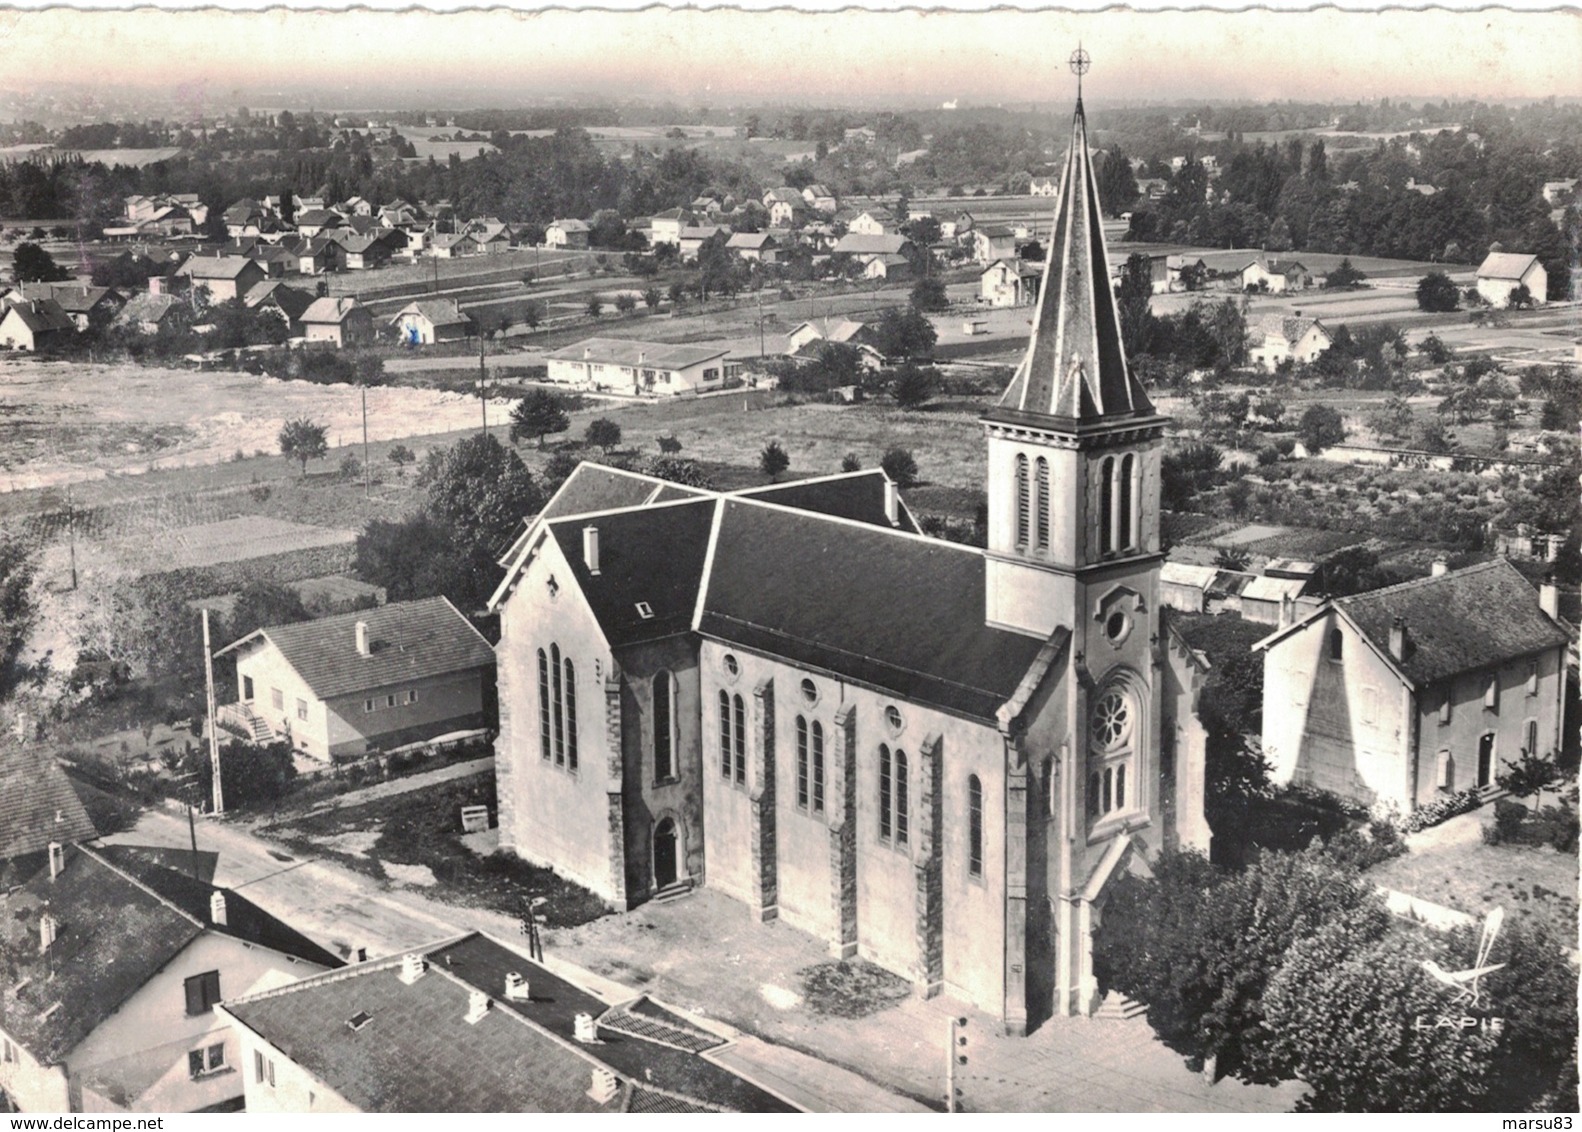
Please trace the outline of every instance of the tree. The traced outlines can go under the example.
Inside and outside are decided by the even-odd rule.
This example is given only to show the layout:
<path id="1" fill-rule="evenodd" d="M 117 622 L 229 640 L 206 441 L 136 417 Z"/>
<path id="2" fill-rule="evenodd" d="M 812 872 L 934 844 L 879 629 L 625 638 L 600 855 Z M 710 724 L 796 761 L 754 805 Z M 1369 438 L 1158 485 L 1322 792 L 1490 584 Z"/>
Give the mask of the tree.
<path id="1" fill-rule="evenodd" d="M 1391 397 L 1377 410 L 1368 419 L 1370 425 L 1379 436 L 1398 440 L 1409 434 L 1414 419 L 1412 409 L 1406 399 L 1397 395 Z"/>
<path id="2" fill-rule="evenodd" d="M 523 438 L 535 438 L 538 448 L 542 447 L 545 434 L 565 432 L 570 428 L 570 418 L 563 399 L 553 391 L 541 389 L 531 390 L 513 409 L 511 415 L 510 440 L 514 444 Z"/>
<path id="3" fill-rule="evenodd" d="M 1443 419 L 1436 416 L 1425 418 L 1417 423 L 1413 439 L 1413 447 L 1426 452 L 1435 453 L 1446 453 L 1454 450 L 1456 443 L 1455 435 L 1448 429 Z"/>
<path id="4" fill-rule="evenodd" d="M 597 296 L 593 296 L 588 299 L 585 309 L 589 317 L 596 319 L 600 317 L 603 309 L 603 301 Z"/>
<path id="5" fill-rule="evenodd" d="M 1460 294 L 1456 285 L 1445 272 L 1431 271 L 1420 279 L 1416 289 L 1416 301 L 1421 310 L 1429 312 L 1453 312 L 1459 307 Z"/>
<path id="6" fill-rule="evenodd" d="M 931 357 L 938 336 L 930 320 L 917 310 L 909 307 L 905 309 L 889 308 L 882 313 L 875 327 L 875 347 L 887 358 L 906 359 Z"/>
<path id="7" fill-rule="evenodd" d="M 1434 365 L 1443 365 L 1449 362 L 1453 356 L 1451 350 L 1437 334 L 1430 333 L 1419 342 L 1418 349 L 1424 358 Z"/>
<path id="8" fill-rule="evenodd" d="M 308 459 L 323 459 L 327 453 L 326 428 L 305 417 L 286 422 L 279 432 L 278 441 L 281 453 L 300 462 L 301 474 L 305 476 Z"/>
<path id="9" fill-rule="evenodd" d="M 22 541 L 0 537 L 0 695 L 4 695 L 13 684 L 15 662 L 32 628 L 37 611 L 32 596 L 32 584 L 36 571 L 36 560 Z"/>
<path id="10" fill-rule="evenodd" d="M 643 293 L 643 301 L 645 305 L 650 312 L 656 311 L 660 305 L 663 296 L 658 287 L 650 286 Z"/>
<path id="11" fill-rule="evenodd" d="M 761 450 L 759 462 L 761 471 L 773 481 L 777 481 L 780 474 L 787 470 L 790 464 L 789 455 L 778 440 L 772 440 Z"/>
<path id="12" fill-rule="evenodd" d="M 1355 268 L 1349 258 L 1343 258 L 1340 264 L 1329 272 L 1325 280 L 1325 289 L 1341 289 L 1354 287 L 1360 284 L 1367 278 L 1366 274 Z"/>
<path id="13" fill-rule="evenodd" d="M 36 243 L 26 242 L 17 245 L 13 254 L 13 272 L 18 283 L 64 281 L 71 278 L 71 273 L 56 263 L 51 255 Z"/>
<path id="14" fill-rule="evenodd" d="M 1342 443 L 1347 435 L 1343 418 L 1339 411 L 1329 405 L 1315 404 L 1304 411 L 1298 426 L 1298 437 L 1310 454 L 1315 454 L 1323 449 Z"/>
<path id="15" fill-rule="evenodd" d="M 225 634 L 232 639 L 239 639 L 261 628 L 307 621 L 313 618 L 297 591 L 286 586 L 267 581 L 253 581 L 242 589 L 225 619 Z"/>
<path id="16" fill-rule="evenodd" d="M 391 463 L 395 464 L 398 470 L 403 470 L 406 466 L 415 462 L 416 457 L 412 450 L 404 444 L 397 444 L 388 451 L 388 458 Z"/>
<path id="17" fill-rule="evenodd" d="M 357 384 L 369 388 L 381 386 L 385 383 L 384 359 L 376 354 L 360 354 L 355 358 L 354 367 Z"/>
<path id="18" fill-rule="evenodd" d="M 923 367 L 909 361 L 897 371 L 892 383 L 892 392 L 897 404 L 904 409 L 916 409 L 922 407 L 933 394 L 938 385 L 938 371 L 931 367 Z"/>
<path id="19" fill-rule="evenodd" d="M 1096 171 L 1100 206 L 1105 215 L 1115 217 L 1128 210 L 1138 200 L 1139 190 L 1130 161 L 1119 148 L 1110 148 Z"/>
<path id="20" fill-rule="evenodd" d="M 920 312 L 933 312 L 947 310 L 950 306 L 944 283 L 939 279 L 932 277 L 926 277 L 917 281 L 911 292 L 910 302 L 913 309 Z"/>
<path id="21" fill-rule="evenodd" d="M 617 296 L 615 302 L 616 309 L 622 314 L 630 314 L 636 309 L 637 299 L 630 291 L 622 291 Z"/>
<path id="22" fill-rule="evenodd" d="M 861 470 L 861 463 L 858 457 L 853 453 L 848 453 L 843 456 L 840 467 L 843 473 L 849 473 Z"/>
<path id="23" fill-rule="evenodd" d="M 524 303 L 521 309 L 521 317 L 524 324 L 531 330 L 535 330 L 544 320 L 546 309 L 542 300 L 530 299 Z"/>
<path id="24" fill-rule="evenodd" d="M 918 482 L 919 469 L 916 461 L 910 450 L 897 446 L 887 449 L 880 461 L 881 468 L 889 478 L 902 488 L 910 488 Z"/>
<path id="25" fill-rule="evenodd" d="M 696 461 L 672 455 L 662 455 L 648 459 L 642 469 L 645 474 L 672 482 L 706 490 L 714 490 L 714 481 Z"/>
<path id="26" fill-rule="evenodd" d="M 1533 809 L 1536 814 L 1540 806 L 1541 791 L 1554 783 L 1559 778 L 1559 771 L 1552 759 L 1524 747 L 1516 760 L 1503 760 L 1506 769 L 1496 776 L 1498 785 L 1517 798 L 1534 797 Z"/>
<path id="27" fill-rule="evenodd" d="M 1531 309 L 1534 304 L 1534 299 L 1528 285 L 1524 283 L 1511 289 L 1507 305 L 1509 309 Z"/>
<path id="28" fill-rule="evenodd" d="M 622 438 L 621 426 L 615 421 L 605 417 L 601 417 L 589 422 L 584 431 L 584 439 L 588 444 L 602 449 L 606 455 L 620 445 Z"/>
<path id="29" fill-rule="evenodd" d="M 1146 351 L 1152 334 L 1152 318 L 1150 307 L 1152 292 L 1152 262 L 1149 256 L 1141 253 L 1131 253 L 1123 267 L 1116 293 L 1123 346 L 1128 357 L 1138 357 Z"/>

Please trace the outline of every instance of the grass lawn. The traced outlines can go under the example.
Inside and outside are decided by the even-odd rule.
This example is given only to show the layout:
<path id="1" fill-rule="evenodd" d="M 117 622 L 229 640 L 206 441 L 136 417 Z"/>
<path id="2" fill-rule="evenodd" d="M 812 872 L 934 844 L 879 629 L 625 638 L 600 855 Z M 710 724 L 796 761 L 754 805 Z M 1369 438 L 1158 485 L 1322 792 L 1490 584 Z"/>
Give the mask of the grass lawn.
<path id="1" fill-rule="evenodd" d="M 506 853 L 479 857 L 461 841 L 460 807 L 485 804 L 494 816 L 496 797 L 494 777 L 486 774 L 442 783 L 419 791 L 379 798 L 360 805 L 282 817 L 256 831 L 306 855 L 330 858 L 347 867 L 382 880 L 403 881 L 457 903 L 518 916 L 534 897 L 546 898 L 537 914 L 548 927 L 571 927 L 597 919 L 608 911 L 602 900 L 581 887 Z"/>

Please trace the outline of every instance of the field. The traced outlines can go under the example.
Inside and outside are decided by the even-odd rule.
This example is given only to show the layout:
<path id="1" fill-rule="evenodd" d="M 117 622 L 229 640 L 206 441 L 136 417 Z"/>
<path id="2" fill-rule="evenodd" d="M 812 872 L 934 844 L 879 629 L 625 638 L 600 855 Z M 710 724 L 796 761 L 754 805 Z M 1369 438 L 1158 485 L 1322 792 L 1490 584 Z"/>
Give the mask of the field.
<path id="1" fill-rule="evenodd" d="M 237 560 L 322 547 L 346 545 L 354 541 L 356 532 L 297 523 L 255 515 L 236 517 L 206 524 L 168 529 L 154 538 L 139 536 L 106 541 L 100 551 L 118 560 L 126 570 L 139 573 L 203 567 Z"/>

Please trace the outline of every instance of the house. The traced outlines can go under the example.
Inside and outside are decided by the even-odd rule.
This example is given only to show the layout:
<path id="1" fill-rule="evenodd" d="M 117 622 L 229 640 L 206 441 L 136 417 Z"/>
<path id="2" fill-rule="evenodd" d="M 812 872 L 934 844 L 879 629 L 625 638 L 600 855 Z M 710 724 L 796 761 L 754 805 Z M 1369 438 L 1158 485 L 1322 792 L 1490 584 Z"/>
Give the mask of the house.
<path id="1" fill-rule="evenodd" d="M 786 186 L 769 190 L 763 195 L 762 202 L 769 213 L 770 223 L 777 227 L 792 227 L 803 217 L 808 206 L 801 193 L 793 188 Z"/>
<path id="2" fill-rule="evenodd" d="M 1552 206 L 1562 205 L 1575 195 L 1577 179 L 1573 178 L 1546 182 L 1542 185 L 1542 194 L 1546 203 Z"/>
<path id="3" fill-rule="evenodd" d="M 731 1042 L 645 995 L 614 1006 L 503 941 L 475 931 L 397 956 L 228 1001 L 219 1008 L 239 1036 L 248 1113 L 420 1112 L 635 1113 L 794 1112 L 798 1106 L 726 1067 L 715 1055 L 728 1051 Z"/>
<path id="4" fill-rule="evenodd" d="M 247 256 L 259 263 L 269 278 L 276 279 L 288 274 L 295 274 L 300 272 L 300 256 L 291 248 L 281 245 L 259 244 Z"/>
<path id="5" fill-rule="evenodd" d="M 1206 278 L 1209 268 L 1203 256 L 1190 253 L 1166 255 L 1167 289 L 1172 292 L 1186 291 L 1200 286 Z"/>
<path id="6" fill-rule="evenodd" d="M 0 918 L 0 957 L 7 973 L 5 993 L 0 996 L 0 1110 L 65 1113 L 235 1111 L 243 1098 L 240 1051 L 228 1020 L 213 1010 L 221 998 L 279 986 L 341 964 L 339 959 L 238 895 L 162 865 L 160 852 L 121 846 L 100 850 L 54 841 L 48 848 L 48 866 L 6 897 L 6 915 Z"/>
<path id="7" fill-rule="evenodd" d="M 430 243 L 430 254 L 436 258 L 461 258 L 483 254 L 482 249 L 475 238 L 471 234 L 463 233 L 434 233 Z"/>
<path id="8" fill-rule="evenodd" d="M 488 255 L 500 254 L 511 250 L 515 240 L 514 230 L 507 224 L 494 218 L 486 218 L 468 224 L 468 231 L 477 246 L 479 254 Z"/>
<path id="9" fill-rule="evenodd" d="M 910 276 L 912 269 L 911 261 L 905 256 L 894 254 L 869 257 L 862 271 L 863 278 L 873 280 L 885 280 L 904 279 Z"/>
<path id="10" fill-rule="evenodd" d="M 1410 811 L 1452 791 L 1491 786 L 1504 765 L 1524 751 L 1547 757 L 1560 749 L 1566 650 L 1571 638 L 1558 621 L 1557 590 L 1548 582 L 1537 593 L 1508 561 L 1497 559 L 1452 572 L 1437 563 L 1431 576 L 1329 602 L 1255 644 L 1265 663 L 1263 747 L 1277 783 L 1302 783 L 1366 805 L 1379 804 Z"/>
<path id="11" fill-rule="evenodd" d="M 77 330 L 84 331 L 91 327 L 108 325 L 126 302 L 118 291 L 108 288 L 76 283 L 27 283 L 18 285 L 0 296 L 0 303 L 23 302 L 34 299 L 51 299 L 70 317 Z"/>
<path id="12" fill-rule="evenodd" d="M 850 256 L 865 266 L 875 258 L 890 256 L 906 256 L 913 246 L 906 237 L 896 234 L 877 235 L 863 233 L 849 232 L 837 240 L 831 249 L 832 254 Z"/>
<path id="13" fill-rule="evenodd" d="M 314 209 L 302 213 L 296 217 L 295 225 L 298 233 L 311 239 L 332 230 L 342 227 L 344 223 L 343 218 L 338 213 L 325 209 Z"/>
<path id="14" fill-rule="evenodd" d="M 901 222 L 889 209 L 877 206 L 861 213 L 848 223 L 848 232 L 872 236 L 895 235 L 900 234 Z"/>
<path id="15" fill-rule="evenodd" d="M 10 740 L 0 750 L 0 891 L 5 891 L 31 878 L 44 864 L 49 844 L 95 839 L 99 833 L 68 778 L 49 750 Z"/>
<path id="16" fill-rule="evenodd" d="M 223 219 L 228 236 L 234 238 L 250 235 L 259 235 L 265 228 L 269 214 L 259 202 L 244 197 L 227 209 L 223 215 Z"/>
<path id="17" fill-rule="evenodd" d="M 390 324 L 400 326 L 400 339 L 407 345 L 433 344 L 437 342 L 463 339 L 477 332 L 471 315 L 461 311 L 455 300 L 443 299 L 426 299 L 413 301 L 396 314 Z"/>
<path id="18" fill-rule="evenodd" d="M 974 260 L 980 264 L 987 265 L 1001 259 L 1014 258 L 1016 254 L 1016 237 L 1013 229 L 999 225 L 991 225 L 973 229 L 972 233 L 974 252 Z"/>
<path id="19" fill-rule="evenodd" d="M 1043 177 L 1041 178 L 1033 178 L 1030 183 L 1029 190 L 1030 195 L 1037 197 L 1053 197 L 1057 195 L 1059 186 L 1057 180 L 1053 177 Z"/>
<path id="20" fill-rule="evenodd" d="M 1429 183 L 1417 181 L 1415 177 L 1409 177 L 1404 186 L 1405 190 L 1415 192 L 1423 196 L 1432 196 L 1437 194 L 1440 189 Z"/>
<path id="21" fill-rule="evenodd" d="M 1288 359 L 1299 364 L 1312 364 L 1333 343 L 1332 335 L 1317 318 L 1302 317 L 1300 311 L 1292 315 L 1269 314 L 1257 319 L 1249 329 L 1248 351 L 1250 361 L 1272 372 Z"/>
<path id="22" fill-rule="evenodd" d="M 76 335 L 76 325 L 56 300 L 46 298 L 9 302 L 4 305 L 4 313 L 0 317 L 0 348 L 31 352 L 46 352 L 66 346 Z"/>
<path id="23" fill-rule="evenodd" d="M 680 259 L 684 262 L 690 262 L 696 259 L 703 243 L 722 233 L 729 233 L 730 229 L 717 225 L 700 225 L 696 226 L 685 226 L 680 229 L 677 246 L 679 250 Z"/>
<path id="24" fill-rule="evenodd" d="M 584 463 L 514 545 L 490 607 L 500 613 L 501 729 L 495 751 L 501 849 L 553 868 L 622 909 L 679 886 L 705 884 L 742 903 L 751 921 L 782 920 L 823 940 L 835 956 L 860 956 L 908 979 L 922 998 L 948 991 L 1019 1035 L 1051 1015 L 1091 1014 L 1098 998 L 1090 938 L 1110 881 L 1164 846 L 1207 848 L 1202 808 L 1204 732 L 1190 707 L 1206 672 L 1159 610 L 1159 481 L 1165 423 L 1126 364 L 1112 292 L 1092 264 L 1107 262 L 1083 111 L 1078 106 L 1053 227 L 1058 232 L 1028 349 L 999 401 L 984 415 L 988 494 L 987 548 L 969 547 L 917 534 L 895 484 L 879 470 L 732 492 L 706 492 Z"/>
<path id="25" fill-rule="evenodd" d="M 726 249 L 744 261 L 756 261 L 766 263 L 776 263 L 778 244 L 776 239 L 768 233 L 744 233 L 732 233 L 726 244 Z"/>
<path id="26" fill-rule="evenodd" d="M 1307 579 L 1272 576 L 1266 572 L 1253 578 L 1242 591 L 1240 615 L 1244 620 L 1273 626 L 1282 624 L 1282 614 L 1290 620 L 1290 613 L 1297 603 L 1308 583 Z M 1309 601 L 1308 608 L 1297 615 L 1305 615 L 1317 603 Z"/>
<path id="27" fill-rule="evenodd" d="M 682 209 L 676 208 L 655 214 L 650 219 L 649 245 L 656 247 L 663 244 L 679 247 L 682 228 L 693 226 L 695 222 L 692 213 Z"/>
<path id="28" fill-rule="evenodd" d="M 273 280 L 255 285 L 242 298 L 244 305 L 250 309 L 267 309 L 277 314 L 286 325 L 289 337 L 302 337 L 304 333 L 303 316 L 318 299 L 310 293 Z"/>
<path id="29" fill-rule="evenodd" d="M 1271 259 L 1266 263 L 1261 259 L 1255 259 L 1241 268 L 1239 272 L 1241 289 L 1265 291 L 1272 293 L 1282 293 L 1302 290 L 1311 284 L 1311 276 L 1301 264 L 1296 262 L 1283 262 L 1277 259 Z"/>
<path id="30" fill-rule="evenodd" d="M 1479 295 L 1493 307 L 1504 308 L 1510 305 L 1512 291 L 1522 286 L 1527 286 L 1533 305 L 1542 305 L 1547 302 L 1547 272 L 1536 256 L 1518 253 L 1491 252 L 1478 268 L 1476 286 Z"/>
<path id="31" fill-rule="evenodd" d="M 235 654 L 239 700 L 227 705 L 220 718 L 249 737 L 267 741 L 288 740 L 293 748 L 321 761 L 428 741 L 442 735 L 478 729 L 485 725 L 485 692 L 495 661 L 489 644 L 445 597 L 434 597 L 288 625 L 262 628 L 220 650 L 215 656 Z"/>
<path id="32" fill-rule="evenodd" d="M 380 235 L 368 234 L 347 234 L 337 241 L 343 250 L 346 270 L 364 270 L 376 268 L 388 263 L 391 257 L 391 249 L 387 241 Z"/>
<path id="33" fill-rule="evenodd" d="M 374 334 L 372 317 L 368 309 L 354 298 L 325 297 L 316 298 L 299 316 L 303 335 L 308 341 L 332 342 L 337 347 L 362 344 L 372 341 Z"/>
<path id="34" fill-rule="evenodd" d="M 544 246 L 554 248 L 585 249 L 589 247 L 591 230 L 585 222 L 577 219 L 566 219 L 553 221 L 545 230 Z"/>
<path id="35" fill-rule="evenodd" d="M 591 338 L 545 354 L 548 381 L 590 389 L 602 388 L 637 394 L 681 395 L 716 389 L 741 370 L 740 363 L 728 363 L 729 349 L 706 343 L 677 345 L 622 339 Z"/>
<path id="36" fill-rule="evenodd" d="M 1214 582 L 1219 571 L 1214 566 L 1202 566 L 1183 562 L 1167 561 L 1160 568 L 1160 600 L 1162 604 L 1185 613 L 1196 614 L 1208 612 L 1208 591 Z"/>
<path id="37" fill-rule="evenodd" d="M 816 212 L 827 215 L 833 215 L 839 210 L 838 197 L 825 185 L 814 183 L 802 189 L 802 197 L 807 206 Z"/>
<path id="38" fill-rule="evenodd" d="M 140 294 L 134 296 L 121 310 L 113 321 L 114 325 L 134 327 L 142 333 L 154 334 L 163 326 L 171 323 L 173 311 L 187 306 L 182 300 L 171 294 Z"/>
<path id="39" fill-rule="evenodd" d="M 795 355 L 813 343 L 825 341 L 862 346 L 873 347 L 877 336 L 872 327 L 863 322 L 843 319 L 832 324 L 826 319 L 816 323 L 811 321 L 801 323 L 787 335 L 786 355 Z"/>
<path id="40" fill-rule="evenodd" d="M 176 274 L 187 280 L 192 288 L 207 287 L 211 304 L 217 304 L 239 298 L 254 286 L 268 278 L 265 270 L 254 260 L 239 256 L 194 255 L 178 268 Z"/>

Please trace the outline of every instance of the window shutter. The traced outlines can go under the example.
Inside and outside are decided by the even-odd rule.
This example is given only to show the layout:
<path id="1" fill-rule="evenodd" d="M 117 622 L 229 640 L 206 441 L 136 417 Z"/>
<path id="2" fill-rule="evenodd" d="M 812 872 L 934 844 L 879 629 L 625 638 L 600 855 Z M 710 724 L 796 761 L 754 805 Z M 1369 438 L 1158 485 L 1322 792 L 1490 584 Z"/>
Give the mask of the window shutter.
<path id="1" fill-rule="evenodd" d="M 186 998 L 186 1014 L 191 1015 L 198 1015 L 205 1011 L 202 975 L 186 978 L 184 985 Z"/>

